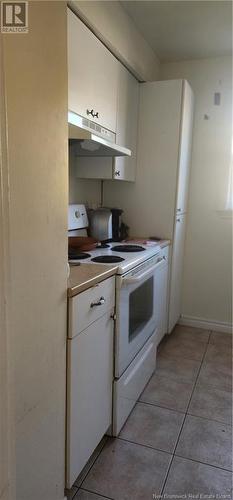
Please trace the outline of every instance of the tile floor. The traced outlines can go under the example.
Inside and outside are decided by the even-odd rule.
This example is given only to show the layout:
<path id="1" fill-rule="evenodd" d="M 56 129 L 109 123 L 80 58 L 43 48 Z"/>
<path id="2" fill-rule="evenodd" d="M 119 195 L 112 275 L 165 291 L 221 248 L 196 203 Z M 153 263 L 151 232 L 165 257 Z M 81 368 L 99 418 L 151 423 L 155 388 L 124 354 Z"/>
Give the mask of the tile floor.
<path id="1" fill-rule="evenodd" d="M 191 498 L 232 499 L 232 438 L 232 394 L 231 390 L 232 378 L 232 348 L 230 335 L 182 326 L 177 326 L 171 336 L 167 336 L 159 346 L 156 371 L 145 389 L 117 439 L 105 438 L 95 456 L 78 479 L 69 495 L 70 500 L 148 500 L 156 498 Z"/>

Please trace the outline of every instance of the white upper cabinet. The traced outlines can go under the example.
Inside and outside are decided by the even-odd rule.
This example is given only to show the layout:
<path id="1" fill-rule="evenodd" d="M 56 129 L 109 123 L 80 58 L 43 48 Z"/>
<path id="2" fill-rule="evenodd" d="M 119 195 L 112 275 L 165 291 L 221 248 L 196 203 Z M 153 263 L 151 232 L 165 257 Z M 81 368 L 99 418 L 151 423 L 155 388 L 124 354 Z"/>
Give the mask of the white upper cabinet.
<path id="1" fill-rule="evenodd" d="M 118 86 L 117 103 L 116 136 L 116 143 L 128 147 L 132 152 L 132 157 L 118 157 L 114 158 L 106 157 L 99 158 L 87 157 L 76 157 L 74 161 L 76 166 L 76 177 L 81 178 L 115 180 L 134 181 L 136 173 L 137 139 L 138 127 L 139 95 L 139 83 L 123 65 L 118 62 Z"/>
<path id="2" fill-rule="evenodd" d="M 137 141 L 138 121 L 139 99 L 139 83 L 129 72 L 124 66 L 119 63 L 118 99 L 117 104 L 117 119 L 116 140 L 117 144 L 127 146 L 132 152 L 132 157 L 121 157 L 115 158 L 113 168 L 113 178 L 120 180 L 135 181 L 136 167 Z"/>
<path id="3" fill-rule="evenodd" d="M 177 191 L 176 210 L 177 214 L 187 212 L 188 194 L 189 177 L 192 140 L 193 116 L 193 110 L 194 102 L 193 94 L 192 90 L 187 81 L 183 81 L 183 94 L 181 116 L 180 146 L 179 157 L 178 176 Z"/>
<path id="4" fill-rule="evenodd" d="M 68 9 L 68 106 L 70 110 L 99 124 L 114 132 L 116 131 L 118 72 L 119 66 L 118 62 L 114 57 L 107 49 L 73 12 Z"/>

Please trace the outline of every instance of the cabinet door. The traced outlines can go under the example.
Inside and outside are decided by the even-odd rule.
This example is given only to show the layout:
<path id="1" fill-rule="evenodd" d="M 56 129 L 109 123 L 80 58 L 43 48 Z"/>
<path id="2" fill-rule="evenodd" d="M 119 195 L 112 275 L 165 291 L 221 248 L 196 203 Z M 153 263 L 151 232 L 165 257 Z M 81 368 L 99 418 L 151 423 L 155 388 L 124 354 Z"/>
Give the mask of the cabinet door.
<path id="1" fill-rule="evenodd" d="M 170 287 L 169 310 L 169 325 L 168 329 L 169 333 L 171 332 L 178 320 L 180 316 L 181 312 L 181 298 L 182 288 L 183 266 L 185 236 L 186 216 L 183 215 L 176 218 L 173 244 L 172 253 L 171 270 Z"/>
<path id="2" fill-rule="evenodd" d="M 157 346 L 167 332 L 167 309 L 168 276 L 168 251 L 166 254 L 166 259 L 164 263 L 156 272 L 156 311 L 158 328 L 157 333 L 156 340 Z"/>
<path id="3" fill-rule="evenodd" d="M 132 151 L 132 157 L 119 157 L 114 159 L 113 176 L 114 179 L 119 180 L 134 181 L 136 172 L 137 139 L 138 125 L 139 93 L 139 83 L 124 66 L 119 63 L 118 101 L 117 108 L 117 123 L 116 140 L 117 144 L 124 145 Z"/>
<path id="4" fill-rule="evenodd" d="M 110 317 L 110 311 L 108 313 L 88 327 L 88 328 L 71 340 L 68 340 L 68 374 L 67 397 L 67 475 L 66 486 L 70 488 L 88 460 L 94 450 L 111 424 L 112 420 L 112 393 L 113 371 L 113 321 Z"/>
<path id="5" fill-rule="evenodd" d="M 114 57 L 107 49 L 83 23 L 79 18 L 68 9 L 68 103 L 69 109 L 115 132 L 116 128 L 117 84 L 118 86 L 118 62 Z M 93 118 L 91 114 L 87 113 L 92 110 L 99 115 Z"/>
<path id="6" fill-rule="evenodd" d="M 188 83 L 184 80 L 183 85 L 182 112 L 181 117 L 180 145 L 179 158 L 178 173 L 177 196 L 176 209 L 177 213 L 184 213 L 187 211 L 188 191 L 190 168 L 191 152 L 192 140 L 193 118 L 193 94 L 191 89 Z"/>

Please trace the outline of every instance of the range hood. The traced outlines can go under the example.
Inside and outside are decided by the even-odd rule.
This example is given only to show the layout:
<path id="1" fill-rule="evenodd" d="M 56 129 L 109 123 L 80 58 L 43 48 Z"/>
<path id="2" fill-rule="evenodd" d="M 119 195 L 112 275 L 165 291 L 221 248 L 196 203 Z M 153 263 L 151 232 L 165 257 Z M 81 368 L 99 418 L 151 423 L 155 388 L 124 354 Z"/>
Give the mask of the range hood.
<path id="1" fill-rule="evenodd" d="M 88 157 L 86 156 L 99 157 L 110 157 L 131 156 L 131 150 L 115 143 L 116 138 L 116 134 L 97 124 L 87 119 L 82 117 L 75 113 L 68 111 L 68 120 L 69 140 L 75 144 L 75 152 L 77 156 Z"/>

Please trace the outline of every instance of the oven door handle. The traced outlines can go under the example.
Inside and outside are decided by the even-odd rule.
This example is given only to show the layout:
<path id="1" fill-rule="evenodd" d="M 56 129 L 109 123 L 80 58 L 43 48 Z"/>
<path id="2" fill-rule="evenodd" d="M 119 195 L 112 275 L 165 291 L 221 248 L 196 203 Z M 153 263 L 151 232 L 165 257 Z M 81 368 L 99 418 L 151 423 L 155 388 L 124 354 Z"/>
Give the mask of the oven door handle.
<path id="1" fill-rule="evenodd" d="M 164 255 L 163 257 L 159 258 L 156 264 L 148 269 L 142 273 L 138 275 L 131 276 L 123 278 L 123 282 L 128 284 L 132 284 L 140 282 L 142 280 L 148 276 L 151 272 L 156 270 L 166 259 L 166 258 Z"/>

